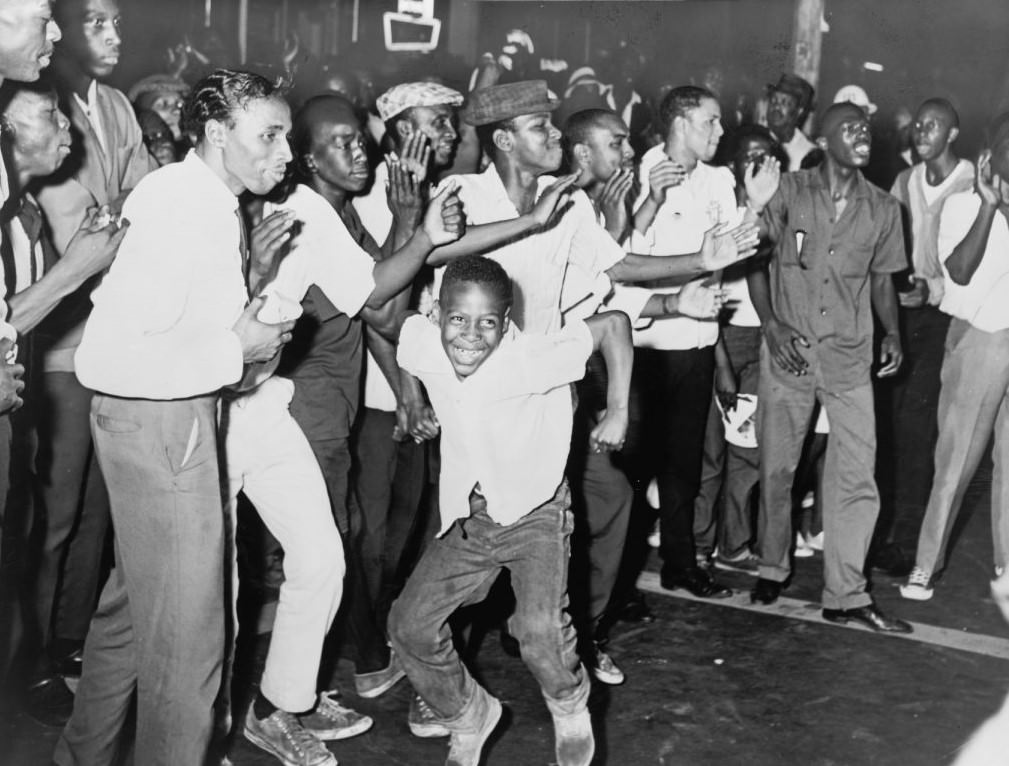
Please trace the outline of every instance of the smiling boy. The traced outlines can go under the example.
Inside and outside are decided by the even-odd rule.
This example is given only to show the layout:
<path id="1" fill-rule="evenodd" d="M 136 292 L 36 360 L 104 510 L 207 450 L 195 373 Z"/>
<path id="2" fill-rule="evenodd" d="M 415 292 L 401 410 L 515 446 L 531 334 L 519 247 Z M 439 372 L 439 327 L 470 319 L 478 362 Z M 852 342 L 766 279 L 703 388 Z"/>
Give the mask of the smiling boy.
<path id="1" fill-rule="evenodd" d="M 524 334 L 511 322 L 512 280 L 496 262 L 480 256 L 464 256 L 446 268 L 434 317 L 438 326 L 421 317 L 409 317 L 402 326 L 398 357 L 402 368 L 423 381 L 443 432 L 439 537 L 431 542 L 390 613 L 390 638 L 413 686 L 452 735 L 447 766 L 476 766 L 484 743 L 501 718 L 501 703 L 477 684 L 458 657 L 447 620 L 460 606 L 481 602 L 502 569 L 510 570 L 517 606 L 508 626 L 521 645 L 523 659 L 538 681 L 554 721 L 557 762 L 563 766 L 587 766 L 595 749 L 587 705 L 590 681 L 575 652 L 576 635 L 567 612 L 567 571 L 573 518 L 564 470 L 571 438 L 572 408 L 569 384 L 582 378 L 591 351 L 601 349 L 609 374 L 606 412 L 591 436 L 597 451 L 608 451 L 622 446 L 627 422 L 626 408 L 632 356 L 628 318 L 619 312 L 596 315 L 550 334 Z"/>

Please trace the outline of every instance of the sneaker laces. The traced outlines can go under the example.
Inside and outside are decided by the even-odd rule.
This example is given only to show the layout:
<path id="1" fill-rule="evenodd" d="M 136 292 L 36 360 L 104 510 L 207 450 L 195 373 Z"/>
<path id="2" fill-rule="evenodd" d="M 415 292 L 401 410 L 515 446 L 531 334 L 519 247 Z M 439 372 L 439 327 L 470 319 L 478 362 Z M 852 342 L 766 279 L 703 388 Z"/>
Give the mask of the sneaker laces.
<path id="1" fill-rule="evenodd" d="M 908 586 L 918 586 L 923 588 L 927 588 L 930 580 L 930 573 L 922 568 L 915 566 L 908 577 Z"/>
<path id="2" fill-rule="evenodd" d="M 278 727 L 284 737 L 290 744 L 299 757 L 303 757 L 314 750 L 316 751 L 322 746 L 319 740 L 300 724 L 295 716 L 280 710 L 284 714 L 276 717 Z"/>
<path id="3" fill-rule="evenodd" d="M 419 718 L 426 721 L 433 721 L 437 719 L 436 715 L 423 698 L 418 694 L 414 697 L 417 714 Z"/>

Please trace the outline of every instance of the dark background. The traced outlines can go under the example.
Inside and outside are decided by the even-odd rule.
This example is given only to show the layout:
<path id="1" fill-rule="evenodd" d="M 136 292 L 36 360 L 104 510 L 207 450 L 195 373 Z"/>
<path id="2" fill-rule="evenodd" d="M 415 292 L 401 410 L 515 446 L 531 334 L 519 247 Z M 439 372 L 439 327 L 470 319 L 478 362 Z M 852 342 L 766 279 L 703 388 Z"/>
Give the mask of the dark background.
<path id="1" fill-rule="evenodd" d="M 379 88 L 405 71 L 418 74 L 436 71 L 459 83 L 482 50 L 499 51 L 506 30 L 524 28 L 535 41 L 537 56 L 566 58 L 572 68 L 601 61 L 599 51 L 625 44 L 638 45 L 650 59 L 643 87 L 701 81 L 717 66 L 727 102 L 738 91 L 755 92 L 776 79 L 789 62 L 794 0 L 715 0 L 595 2 L 516 2 L 512 0 L 436 0 L 436 15 L 443 21 L 442 42 L 436 54 L 410 57 L 383 51 L 381 14 L 396 7 L 395 0 L 359 0 L 357 19 L 358 42 L 353 43 L 354 0 L 250 0 L 249 65 L 276 57 L 286 32 L 298 30 L 305 50 L 317 54 L 339 54 L 376 72 Z M 885 131 L 897 106 L 913 108 L 927 96 L 946 96 L 960 109 L 963 123 L 960 151 L 973 154 L 981 142 L 985 124 L 1008 103 L 1009 2 L 1005 0 L 826 0 L 826 18 L 831 30 L 823 36 L 819 102 L 827 103 L 842 84 L 862 84 L 879 108 L 873 124 Z M 113 82 L 125 86 L 140 76 L 163 68 L 163 49 L 187 33 L 195 43 L 204 38 L 204 0 L 121 0 L 126 32 L 126 54 Z M 237 64 L 238 0 L 212 0 L 212 25 Z M 864 70 L 865 60 L 882 64 L 882 73 Z"/>

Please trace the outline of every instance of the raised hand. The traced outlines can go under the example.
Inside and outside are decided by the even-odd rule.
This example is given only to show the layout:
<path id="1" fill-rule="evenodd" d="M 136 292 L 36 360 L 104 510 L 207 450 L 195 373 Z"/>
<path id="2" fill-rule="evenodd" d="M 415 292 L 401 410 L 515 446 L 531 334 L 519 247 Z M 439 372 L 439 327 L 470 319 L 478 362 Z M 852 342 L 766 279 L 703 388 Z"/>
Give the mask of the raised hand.
<path id="1" fill-rule="evenodd" d="M 702 268 L 708 271 L 714 271 L 725 268 L 739 261 L 753 256 L 757 251 L 759 236 L 757 227 L 752 224 L 743 224 L 727 231 L 724 225 L 712 227 L 705 232 L 700 253 Z"/>
<path id="2" fill-rule="evenodd" d="M 744 176 L 744 183 L 747 195 L 747 199 L 754 207 L 762 210 L 770 201 L 778 189 L 781 173 L 780 164 L 777 159 L 769 155 L 765 155 L 761 166 L 757 170 L 755 162 L 750 162 L 747 166 Z"/>
<path id="3" fill-rule="evenodd" d="M 393 153 L 392 157 L 403 165 L 405 169 L 414 174 L 419 181 L 427 180 L 428 171 L 430 166 L 431 149 L 430 142 L 427 136 L 416 129 L 404 142 L 401 148 L 401 152 L 398 156 Z"/>
<path id="4" fill-rule="evenodd" d="M 992 152 L 986 149 L 978 157 L 975 174 L 975 191 L 981 197 L 982 203 L 990 207 L 995 207 L 1005 202 L 1001 189 L 1001 182 L 994 176 L 991 166 Z"/>
<path id="5" fill-rule="evenodd" d="M 267 276 L 274 273 L 279 263 L 278 257 L 285 246 L 292 239 L 296 218 L 292 211 L 281 209 L 264 218 L 252 229 L 250 239 L 250 283 L 253 275 L 259 278 L 260 282 L 267 281 Z"/>
<path id="6" fill-rule="evenodd" d="M 567 200 L 573 185 L 579 174 L 575 173 L 560 177 L 541 194 L 530 214 L 538 226 L 546 226 L 557 211 L 562 214 L 566 207 L 562 202 Z"/>
<path id="7" fill-rule="evenodd" d="M 626 231 L 629 218 L 629 213 L 627 205 L 627 198 L 634 181 L 634 173 L 632 169 L 621 169 L 616 172 L 608 179 L 604 185 L 599 198 L 599 202 L 606 224 L 606 229 L 619 241 Z"/>
<path id="8" fill-rule="evenodd" d="M 654 166 L 649 173 L 649 193 L 654 202 L 661 205 L 665 200 L 666 189 L 681 185 L 687 176 L 684 166 L 666 157 Z"/>
<path id="9" fill-rule="evenodd" d="M 430 202 L 424 214 L 423 229 L 431 241 L 432 246 L 436 247 L 450 243 L 461 237 L 465 232 L 465 217 L 461 201 L 458 196 L 460 188 L 453 184 L 447 184 Z"/>
<path id="10" fill-rule="evenodd" d="M 389 208 L 396 220 L 408 226 L 414 227 L 420 223 L 423 213 L 426 194 L 426 185 L 421 178 L 406 168 L 403 163 L 390 156 L 387 160 L 387 166 L 389 173 L 389 182 L 387 193 Z"/>
<path id="11" fill-rule="evenodd" d="M 682 315 L 705 320 L 714 318 L 720 313 L 725 301 L 725 293 L 723 289 L 706 286 L 702 280 L 698 280 L 685 284 L 678 294 L 677 312 Z"/>

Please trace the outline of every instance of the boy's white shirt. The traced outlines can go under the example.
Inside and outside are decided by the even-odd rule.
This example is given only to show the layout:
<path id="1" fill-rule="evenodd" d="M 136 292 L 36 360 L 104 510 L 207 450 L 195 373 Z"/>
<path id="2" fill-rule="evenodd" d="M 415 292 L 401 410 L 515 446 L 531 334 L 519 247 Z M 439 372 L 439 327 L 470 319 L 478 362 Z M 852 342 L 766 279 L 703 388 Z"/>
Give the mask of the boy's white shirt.
<path id="1" fill-rule="evenodd" d="M 487 513 L 496 523 L 508 526 L 553 497 L 562 480 L 570 447 L 573 412 L 569 384 L 581 379 L 593 347 L 592 335 L 584 321 L 571 321 L 560 331 L 547 334 L 523 334 L 513 323 L 497 347 L 473 374 L 459 381 L 442 345 L 440 328 L 426 317 L 413 316 L 404 323 L 398 348 L 399 365 L 423 382 L 441 427 L 440 536 L 458 519 L 470 516 L 469 498 L 476 486 L 487 501 Z"/>

